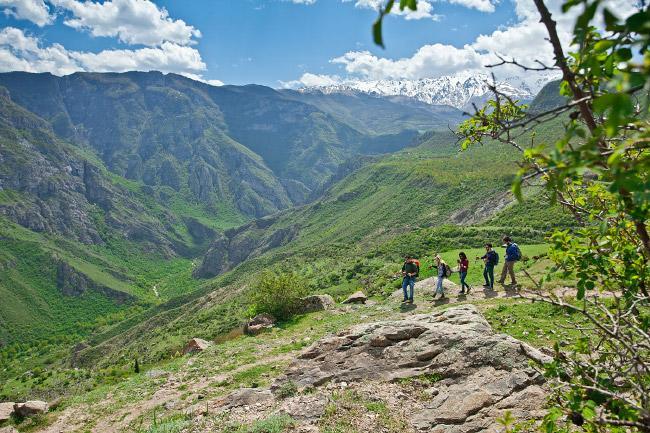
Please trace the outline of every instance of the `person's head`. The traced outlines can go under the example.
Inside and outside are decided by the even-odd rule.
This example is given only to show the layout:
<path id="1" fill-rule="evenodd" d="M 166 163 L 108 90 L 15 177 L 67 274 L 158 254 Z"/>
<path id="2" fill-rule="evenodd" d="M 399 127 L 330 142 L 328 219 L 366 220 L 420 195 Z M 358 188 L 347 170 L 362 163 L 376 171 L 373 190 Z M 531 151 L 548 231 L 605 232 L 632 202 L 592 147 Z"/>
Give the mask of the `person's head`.
<path id="1" fill-rule="evenodd" d="M 404 257 L 405 261 L 408 261 L 412 259 L 412 256 L 410 255 L 405 255 Z"/>
<path id="2" fill-rule="evenodd" d="M 466 260 L 467 258 L 466 254 L 464 253 L 466 252 L 460 252 L 459 254 L 459 258 L 462 260 Z"/>
<path id="3" fill-rule="evenodd" d="M 506 244 L 508 244 L 512 243 L 512 241 L 510 237 L 508 236 L 504 236 L 503 238 L 503 242 Z"/>
<path id="4" fill-rule="evenodd" d="M 436 263 L 436 264 L 440 264 L 442 262 L 442 258 L 438 255 L 436 255 L 434 259 Z"/>
<path id="5" fill-rule="evenodd" d="M 492 244 L 490 243 L 486 243 L 485 245 L 485 249 L 488 251 L 492 249 Z"/>

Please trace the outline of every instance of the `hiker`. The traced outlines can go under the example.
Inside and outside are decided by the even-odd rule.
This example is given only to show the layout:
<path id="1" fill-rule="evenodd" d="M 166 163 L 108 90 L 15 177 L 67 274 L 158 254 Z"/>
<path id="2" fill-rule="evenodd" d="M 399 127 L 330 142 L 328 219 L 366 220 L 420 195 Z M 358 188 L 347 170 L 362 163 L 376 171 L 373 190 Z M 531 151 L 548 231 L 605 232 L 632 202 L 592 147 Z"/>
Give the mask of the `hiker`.
<path id="1" fill-rule="evenodd" d="M 499 256 L 497 252 L 493 250 L 492 245 L 493 244 L 487 243 L 485 245 L 486 253 L 480 257 L 476 257 L 477 260 L 482 259 L 484 262 L 484 269 L 483 274 L 485 281 L 484 287 L 493 290 L 494 288 L 494 269 L 497 264 L 499 260 Z"/>
<path id="2" fill-rule="evenodd" d="M 439 299 L 445 298 L 443 283 L 446 277 L 450 276 L 450 269 L 448 265 L 442 259 L 439 255 L 436 255 L 434 260 L 437 270 L 437 284 L 436 291 L 433 297 L 434 300 L 439 293 L 441 295 Z"/>
<path id="3" fill-rule="evenodd" d="M 517 244 L 513 242 L 509 236 L 505 236 L 503 239 L 504 247 L 506 248 L 505 255 L 505 260 L 500 279 L 498 282 L 503 285 L 505 283 L 506 275 L 509 274 L 511 279 L 511 285 L 516 287 L 517 283 L 514 271 L 514 267 L 515 263 L 521 259 L 521 253 Z"/>
<path id="4" fill-rule="evenodd" d="M 408 255 L 406 255 L 404 264 L 403 264 L 401 272 L 403 277 L 402 284 L 403 293 L 404 297 L 403 302 L 413 303 L 414 297 L 414 286 L 416 282 L 416 278 L 418 277 L 420 268 L 420 264 L 418 260 Z M 407 287 L 410 286 L 410 293 L 407 293 Z"/>
<path id="5" fill-rule="evenodd" d="M 464 252 L 460 252 L 458 262 L 457 260 L 458 265 L 459 277 L 460 275 L 461 290 L 460 294 L 470 293 L 471 287 L 465 280 L 467 276 L 469 265 L 469 260 Z M 467 292 L 465 292 L 465 288 L 467 288 Z"/>

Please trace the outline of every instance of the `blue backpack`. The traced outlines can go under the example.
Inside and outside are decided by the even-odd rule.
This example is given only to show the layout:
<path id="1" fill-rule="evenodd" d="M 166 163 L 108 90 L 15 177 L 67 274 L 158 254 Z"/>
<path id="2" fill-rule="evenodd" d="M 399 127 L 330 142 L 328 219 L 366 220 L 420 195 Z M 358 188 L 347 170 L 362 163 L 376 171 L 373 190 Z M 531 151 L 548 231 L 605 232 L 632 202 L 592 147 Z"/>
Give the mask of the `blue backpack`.
<path id="1" fill-rule="evenodd" d="M 512 247 L 513 245 L 515 249 L 514 257 L 512 258 L 516 261 L 517 261 L 521 260 L 522 256 L 521 251 L 519 247 L 516 243 L 512 243 Z"/>

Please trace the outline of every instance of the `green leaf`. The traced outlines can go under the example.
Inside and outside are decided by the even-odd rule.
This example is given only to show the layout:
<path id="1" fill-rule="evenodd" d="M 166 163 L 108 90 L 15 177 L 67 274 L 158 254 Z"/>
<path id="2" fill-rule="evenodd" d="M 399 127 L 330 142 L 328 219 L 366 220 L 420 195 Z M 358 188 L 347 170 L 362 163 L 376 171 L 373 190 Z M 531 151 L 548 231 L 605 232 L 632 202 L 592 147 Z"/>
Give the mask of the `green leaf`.
<path id="1" fill-rule="evenodd" d="M 373 39 L 375 44 L 383 48 L 385 48 L 383 41 L 382 32 L 382 28 L 383 14 L 380 14 L 379 18 L 376 20 L 372 27 Z"/>

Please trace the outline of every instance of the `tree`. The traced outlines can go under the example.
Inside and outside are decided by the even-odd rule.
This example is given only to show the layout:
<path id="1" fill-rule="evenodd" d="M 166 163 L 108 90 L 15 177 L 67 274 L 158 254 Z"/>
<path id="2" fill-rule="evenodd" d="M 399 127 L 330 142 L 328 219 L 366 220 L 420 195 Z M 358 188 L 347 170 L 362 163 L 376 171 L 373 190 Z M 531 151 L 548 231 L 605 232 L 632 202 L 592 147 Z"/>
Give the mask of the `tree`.
<path id="1" fill-rule="evenodd" d="M 569 100 L 566 104 L 542 113 L 528 115 L 527 107 L 501 93 L 492 85 L 494 99 L 458 128 L 462 149 L 499 142 L 512 146 L 522 154 L 521 168 L 513 185 L 514 194 L 522 200 L 522 187 L 533 180 L 541 180 L 550 200 L 559 202 L 574 214 L 579 226 L 576 230 L 555 231 L 549 236 L 552 246 L 549 254 L 555 265 L 553 271 L 577 278 L 577 301 L 569 302 L 551 293 L 535 292 L 534 298 L 582 313 L 582 321 L 576 324 L 585 334 L 567 347 L 556 346 L 554 360 L 543 367 L 544 374 L 552 380 L 554 405 L 543 423 L 547 432 L 573 430 L 576 426 L 585 431 L 635 431 L 650 432 L 650 287 L 648 216 L 650 209 L 650 121 L 649 117 L 650 63 L 650 9 L 642 4 L 636 13 L 624 19 L 619 17 L 600 0 L 565 0 L 562 13 L 578 11 L 570 53 L 566 54 L 559 38 L 555 21 L 544 0 L 533 0 L 553 49 L 555 65 L 547 66 L 526 58 L 535 68 L 503 57 L 500 63 L 518 66 L 524 71 L 554 69 L 562 74 L 561 94 Z M 554 143 L 546 143 L 534 134 L 535 126 L 560 118 L 564 129 L 563 138 Z M 382 46 L 381 21 L 395 4 L 388 0 L 373 28 L 376 42 Z M 402 0 L 399 6 L 412 8 L 414 2 Z M 597 18 L 602 18 L 604 29 L 596 26 Z"/>
<path id="2" fill-rule="evenodd" d="M 134 364 L 134 371 L 137 375 L 138 374 L 140 373 L 140 369 L 138 360 L 136 357 Z"/>

